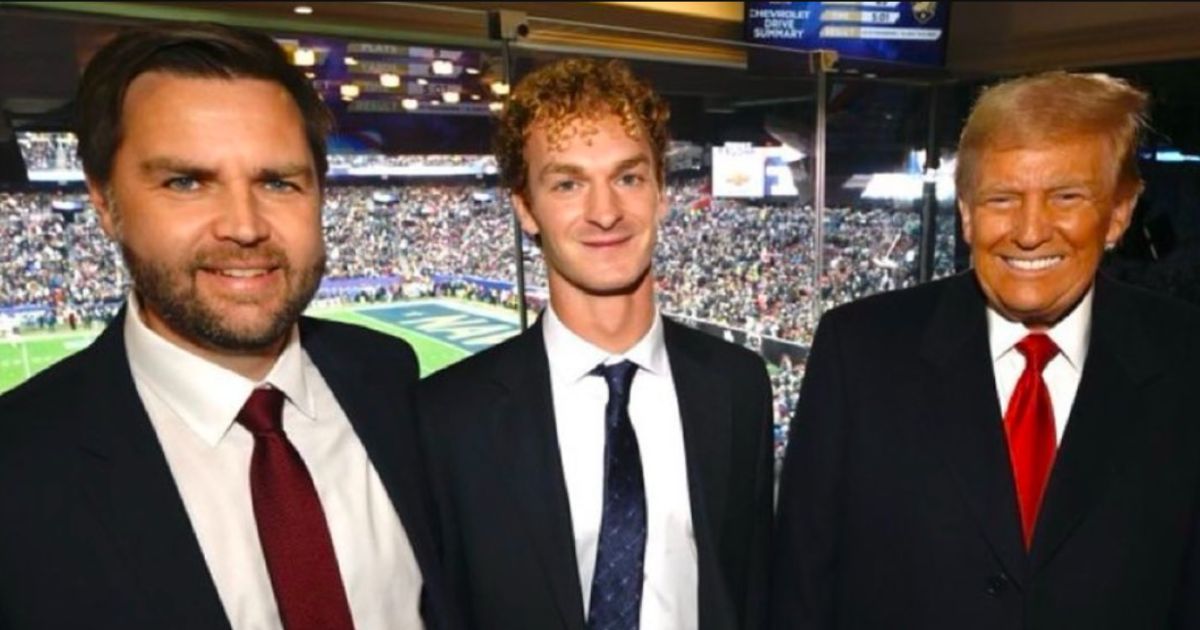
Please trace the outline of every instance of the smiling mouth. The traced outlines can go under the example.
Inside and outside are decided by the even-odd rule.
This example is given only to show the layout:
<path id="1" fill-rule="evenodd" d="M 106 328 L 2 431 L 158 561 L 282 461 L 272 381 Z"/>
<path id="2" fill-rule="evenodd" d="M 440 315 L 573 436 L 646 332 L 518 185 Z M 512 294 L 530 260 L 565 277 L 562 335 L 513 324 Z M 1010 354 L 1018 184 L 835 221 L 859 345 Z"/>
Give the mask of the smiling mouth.
<path id="1" fill-rule="evenodd" d="M 251 280 L 263 278 L 271 274 L 280 268 L 274 265 L 268 265 L 260 267 L 239 267 L 233 268 L 203 267 L 200 271 L 222 278 L 226 278 L 234 280 Z"/>
<path id="2" fill-rule="evenodd" d="M 1066 258 L 1063 256 L 1047 256 L 1036 258 L 1023 258 L 1001 257 L 1008 266 L 1021 271 L 1040 271 L 1054 267 L 1062 262 Z"/>
<path id="3" fill-rule="evenodd" d="M 267 269 L 240 269 L 218 270 L 213 270 L 213 272 L 223 276 L 237 278 L 250 278 L 265 275 L 271 271 L 271 269 Z"/>
<path id="4" fill-rule="evenodd" d="M 583 241 L 585 246 L 599 248 L 611 247 L 623 244 L 632 238 L 631 236 L 624 236 L 624 237 L 600 239 L 599 240 Z"/>

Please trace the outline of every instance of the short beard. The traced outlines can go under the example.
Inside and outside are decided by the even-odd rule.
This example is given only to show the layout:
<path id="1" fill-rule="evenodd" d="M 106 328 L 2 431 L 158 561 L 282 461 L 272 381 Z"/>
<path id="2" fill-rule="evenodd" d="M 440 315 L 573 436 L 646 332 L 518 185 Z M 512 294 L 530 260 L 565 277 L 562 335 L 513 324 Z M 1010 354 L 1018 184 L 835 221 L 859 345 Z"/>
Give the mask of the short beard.
<path id="1" fill-rule="evenodd" d="M 214 349 L 243 353 L 250 353 L 268 350 L 284 339 L 316 293 L 326 268 L 326 258 L 323 248 L 314 263 L 304 269 L 293 270 L 284 252 L 269 248 L 266 253 L 280 265 L 279 270 L 284 276 L 288 293 L 283 306 L 275 312 L 266 326 L 257 329 L 239 330 L 228 326 L 222 314 L 210 308 L 200 299 L 194 282 L 179 281 L 169 266 L 143 260 L 125 244 L 120 213 L 110 189 L 105 191 L 115 234 L 140 305 L 154 311 L 172 330 L 198 345 Z M 187 269 L 177 270 L 193 277 L 199 271 L 201 260 L 193 260 Z"/>
<path id="2" fill-rule="evenodd" d="M 174 331 L 199 345 L 234 352 L 257 352 L 269 349 L 279 343 L 289 332 L 316 293 L 325 269 L 326 260 L 323 253 L 309 268 L 295 271 L 285 261 L 280 270 L 288 280 L 288 293 L 282 307 L 275 312 L 265 326 L 248 329 L 237 329 L 229 326 L 221 313 L 211 308 L 200 299 L 194 283 L 184 284 L 173 279 L 172 270 L 163 265 L 144 261 L 122 243 L 121 250 L 141 306 L 151 309 Z M 188 271 L 191 275 L 197 272 L 194 265 Z"/>

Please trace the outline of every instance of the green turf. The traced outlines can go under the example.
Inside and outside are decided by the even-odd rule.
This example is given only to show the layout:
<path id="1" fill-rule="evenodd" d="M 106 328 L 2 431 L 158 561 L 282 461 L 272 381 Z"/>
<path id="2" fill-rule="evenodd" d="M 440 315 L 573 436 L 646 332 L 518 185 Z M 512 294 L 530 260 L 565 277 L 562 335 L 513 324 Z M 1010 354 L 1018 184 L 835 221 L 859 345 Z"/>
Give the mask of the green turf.
<path id="1" fill-rule="evenodd" d="M 358 325 L 404 339 L 412 346 L 418 357 L 422 376 L 436 371 L 469 355 L 467 352 L 407 328 L 396 326 L 351 310 L 336 310 L 334 311 L 319 312 L 312 314 L 316 317 Z"/>
<path id="2" fill-rule="evenodd" d="M 7 391 L 33 375 L 90 344 L 100 330 L 98 328 L 92 331 L 81 333 L 58 333 L 42 334 L 15 340 L 0 340 L 0 392 Z"/>
<path id="3" fill-rule="evenodd" d="M 41 333 L 16 339 L 0 340 L 0 394 L 11 389 L 38 372 L 88 345 L 99 332 L 100 328 L 82 333 Z M 352 307 L 314 312 L 315 317 L 355 324 L 402 338 L 412 345 L 418 357 L 422 377 L 469 355 L 466 351 L 446 344 L 415 331 L 393 325 L 357 312 Z"/>

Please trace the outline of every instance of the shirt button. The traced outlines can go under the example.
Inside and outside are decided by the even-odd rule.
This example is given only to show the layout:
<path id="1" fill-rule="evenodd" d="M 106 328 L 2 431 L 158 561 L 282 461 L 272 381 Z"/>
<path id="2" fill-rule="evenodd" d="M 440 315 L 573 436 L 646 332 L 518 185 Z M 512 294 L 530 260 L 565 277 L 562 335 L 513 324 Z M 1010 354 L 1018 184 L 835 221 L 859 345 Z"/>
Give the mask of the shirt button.
<path id="1" fill-rule="evenodd" d="M 986 585 L 985 592 L 992 597 L 1000 597 L 1007 589 L 1009 585 L 1009 577 L 1003 572 L 986 577 Z"/>

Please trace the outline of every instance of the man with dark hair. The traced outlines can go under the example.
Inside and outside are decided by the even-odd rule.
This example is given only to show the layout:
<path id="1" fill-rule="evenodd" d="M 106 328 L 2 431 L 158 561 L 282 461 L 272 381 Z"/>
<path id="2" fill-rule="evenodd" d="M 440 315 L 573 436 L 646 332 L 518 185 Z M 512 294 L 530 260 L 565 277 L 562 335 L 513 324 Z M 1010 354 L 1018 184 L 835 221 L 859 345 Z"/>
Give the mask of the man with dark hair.
<path id="1" fill-rule="evenodd" d="M 1179 302 L 1116 282 L 1097 272 L 1104 251 L 1120 241 L 1142 187 L 1135 153 L 1148 97 L 1123 81 L 1102 75 L 1051 72 L 1007 81 L 983 92 L 966 123 L 958 146 L 957 195 L 965 240 L 971 245 L 973 271 L 908 290 L 876 296 L 829 311 L 817 330 L 791 431 L 781 482 L 773 586 L 774 629 L 909 628 L 958 630 L 1200 628 L 1200 312 Z"/>
<path id="2" fill-rule="evenodd" d="M 106 234 L 119 245 L 134 284 L 122 313 L 91 346 L 0 398 L 0 492 L 7 510 L 0 520 L 0 626 L 12 630 L 41 628 L 202 629 L 227 628 L 302 630 L 446 627 L 452 613 L 439 572 L 410 396 L 419 371 L 412 350 L 401 341 L 362 329 L 300 317 L 318 287 L 325 263 L 321 216 L 329 117 L 315 91 L 268 36 L 212 25 L 136 29 L 119 36 L 95 55 L 81 81 L 78 95 L 80 148 L 91 196 Z"/>
<path id="3" fill-rule="evenodd" d="M 568 59 L 540 68 L 519 82 L 499 122 L 497 153 L 521 226 L 539 242 L 549 272 L 549 304 L 536 324 L 522 334 L 426 379 L 418 397 L 449 582 L 461 599 L 470 628 L 499 630 L 604 629 L 618 630 L 757 629 L 764 626 L 772 483 L 772 392 L 761 358 L 751 352 L 673 322 L 657 312 L 651 263 L 659 224 L 667 211 L 663 177 L 668 115 L 665 103 L 621 62 Z"/>

